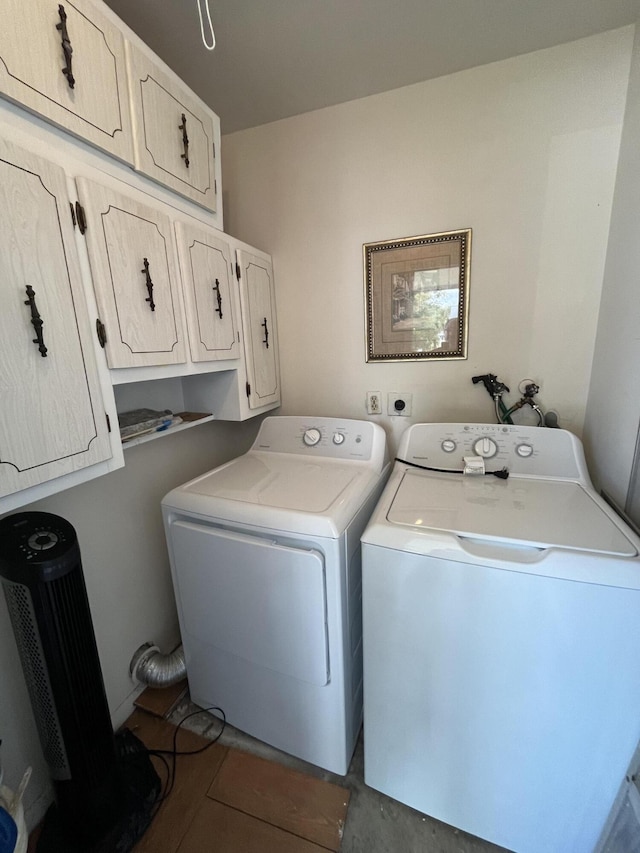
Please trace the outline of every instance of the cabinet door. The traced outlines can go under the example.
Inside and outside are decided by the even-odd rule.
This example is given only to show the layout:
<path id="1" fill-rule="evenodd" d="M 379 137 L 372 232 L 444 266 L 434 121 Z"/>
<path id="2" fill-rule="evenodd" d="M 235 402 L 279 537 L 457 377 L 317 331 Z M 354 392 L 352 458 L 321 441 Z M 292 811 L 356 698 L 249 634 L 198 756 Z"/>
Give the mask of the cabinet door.
<path id="1" fill-rule="evenodd" d="M 87 223 L 86 237 L 96 297 L 107 337 L 105 348 L 109 367 L 115 368 L 182 363 L 185 359 L 182 311 L 179 295 L 171 222 L 162 212 L 86 179 L 78 179 L 77 184 Z"/>
<path id="2" fill-rule="evenodd" d="M 244 250 L 238 250 L 237 254 L 240 277 L 240 288 L 246 364 L 248 383 L 247 394 L 250 408 L 257 408 L 280 401 L 280 391 L 277 330 L 276 323 L 275 296 L 272 266 L 268 260 Z"/>
<path id="3" fill-rule="evenodd" d="M 0 344 L 3 353 L 0 362 L 0 497 L 103 461 L 112 457 L 105 411 L 102 403 L 71 220 L 64 172 L 58 168 L 0 139 Z"/>
<path id="4" fill-rule="evenodd" d="M 179 86 L 142 52 L 127 41 L 126 50 L 131 103 L 132 103 L 135 146 L 135 169 L 212 211 L 217 210 L 214 153 L 214 122 L 212 113 L 185 88 Z"/>
<path id="5" fill-rule="evenodd" d="M 124 52 L 124 40 L 119 30 L 98 12 L 87 0 L 59 3 L 55 0 L 3 0 L 3 25 L 0 29 L 0 90 L 4 95 L 63 128 L 129 163 L 133 163 L 133 147 Z"/>
<path id="6" fill-rule="evenodd" d="M 198 362 L 239 357 L 240 344 L 232 289 L 233 281 L 232 251 L 226 241 L 209 230 L 200 229 L 178 222 L 176 231 L 181 277 L 184 284 L 187 320 L 192 361 Z"/>

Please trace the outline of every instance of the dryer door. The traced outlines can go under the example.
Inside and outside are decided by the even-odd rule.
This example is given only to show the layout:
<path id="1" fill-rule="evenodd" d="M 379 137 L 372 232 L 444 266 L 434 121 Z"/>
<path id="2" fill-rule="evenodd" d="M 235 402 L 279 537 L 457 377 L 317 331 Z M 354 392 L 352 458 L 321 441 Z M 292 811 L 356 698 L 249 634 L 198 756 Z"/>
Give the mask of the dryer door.
<path id="1" fill-rule="evenodd" d="M 189 635 L 214 649 L 218 648 L 252 663 L 303 681 L 323 686 L 328 680 L 328 649 L 326 619 L 326 600 L 323 556 L 317 551 L 284 546 L 273 541 L 184 521 L 174 521 L 170 529 L 174 560 L 174 574 L 185 648 L 188 655 Z"/>

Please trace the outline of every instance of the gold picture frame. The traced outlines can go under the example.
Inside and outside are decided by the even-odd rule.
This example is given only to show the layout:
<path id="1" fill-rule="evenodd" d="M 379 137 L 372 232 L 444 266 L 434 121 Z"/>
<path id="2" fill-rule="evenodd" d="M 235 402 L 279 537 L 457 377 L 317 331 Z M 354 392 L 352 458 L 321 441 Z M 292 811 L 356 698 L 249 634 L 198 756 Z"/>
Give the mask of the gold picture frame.
<path id="1" fill-rule="evenodd" d="M 366 312 L 366 362 L 467 359 L 469 280 L 471 249 L 471 228 L 455 231 L 363 244 Z"/>

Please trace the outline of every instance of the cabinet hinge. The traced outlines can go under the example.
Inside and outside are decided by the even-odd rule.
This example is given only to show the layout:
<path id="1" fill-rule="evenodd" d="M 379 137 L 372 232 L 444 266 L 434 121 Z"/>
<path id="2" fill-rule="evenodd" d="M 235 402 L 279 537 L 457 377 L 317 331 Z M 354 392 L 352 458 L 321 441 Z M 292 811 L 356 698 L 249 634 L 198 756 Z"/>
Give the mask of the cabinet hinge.
<path id="1" fill-rule="evenodd" d="M 96 320 L 96 331 L 97 337 L 101 347 L 104 349 L 107 341 L 106 327 L 98 317 Z"/>
<path id="2" fill-rule="evenodd" d="M 111 427 L 110 418 L 108 414 L 109 413 L 105 413 L 106 418 L 107 422 L 108 432 L 111 433 Z"/>
<path id="3" fill-rule="evenodd" d="M 73 226 L 75 228 L 77 223 L 76 222 L 76 217 L 74 207 L 72 202 L 69 202 L 70 209 Z"/>
<path id="4" fill-rule="evenodd" d="M 235 267 L 237 280 L 240 281 L 241 277 L 241 272 L 239 264 L 236 261 Z"/>
<path id="5" fill-rule="evenodd" d="M 75 213 L 77 221 L 78 226 L 81 234 L 84 235 L 87 229 L 87 225 L 85 212 L 83 208 L 77 200 L 75 206 Z"/>
<path id="6" fill-rule="evenodd" d="M 246 385 L 246 395 L 249 399 L 251 392 L 251 387 L 249 382 L 247 380 Z"/>

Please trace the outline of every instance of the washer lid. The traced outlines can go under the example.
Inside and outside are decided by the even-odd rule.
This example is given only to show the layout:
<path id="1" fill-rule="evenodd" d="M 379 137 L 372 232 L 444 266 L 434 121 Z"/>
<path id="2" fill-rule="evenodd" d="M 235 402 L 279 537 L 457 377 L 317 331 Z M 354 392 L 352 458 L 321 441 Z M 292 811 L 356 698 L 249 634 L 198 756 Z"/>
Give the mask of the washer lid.
<path id="1" fill-rule="evenodd" d="M 576 482 L 552 480 L 515 478 L 504 481 L 485 476 L 462 476 L 409 471 L 405 472 L 388 512 L 387 519 L 391 523 L 426 530 L 430 529 L 475 538 L 546 548 L 553 547 L 628 557 L 636 556 L 637 551 L 633 543 L 583 486 Z"/>

